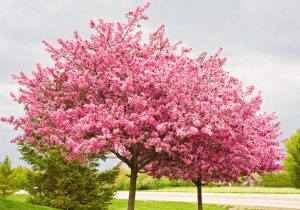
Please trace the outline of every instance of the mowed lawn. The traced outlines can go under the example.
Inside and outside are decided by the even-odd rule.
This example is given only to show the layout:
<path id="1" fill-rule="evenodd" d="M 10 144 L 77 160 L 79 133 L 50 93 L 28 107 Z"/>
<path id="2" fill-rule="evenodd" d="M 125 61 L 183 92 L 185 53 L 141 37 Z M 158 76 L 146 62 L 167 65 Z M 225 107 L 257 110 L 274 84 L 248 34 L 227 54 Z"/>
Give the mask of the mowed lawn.
<path id="1" fill-rule="evenodd" d="M 176 202 L 156 201 L 136 201 L 136 210 L 197 210 L 197 204 L 195 203 L 181 202 Z M 119 200 L 113 200 L 113 202 L 109 209 L 110 210 L 127 210 L 127 200 L 121 200 L 117 199 Z M 229 209 L 232 207 L 230 206 L 226 206 L 210 204 L 204 204 L 203 206 L 204 210 L 220 210 Z"/>
<path id="2" fill-rule="evenodd" d="M 194 203 L 182 202 L 171 202 L 151 201 L 136 201 L 136 210 L 186 210 L 184 209 L 192 210 L 196 210 L 198 206 Z M 57 210 L 57 209 L 30 204 L 26 203 L 27 195 L 13 195 L 4 199 L 0 199 L 0 210 Z M 109 210 L 127 210 L 127 200 L 113 200 L 112 204 L 109 208 Z M 229 209 L 231 206 L 225 206 L 210 204 L 204 204 L 204 210 L 220 210 Z"/>
<path id="3" fill-rule="evenodd" d="M 267 187 L 210 187 L 203 187 L 202 192 L 207 193 L 240 193 L 261 194 L 300 194 L 300 189 L 295 188 L 291 188 Z M 164 188 L 157 190 L 150 190 L 148 191 L 168 192 L 191 192 L 196 193 L 197 190 L 196 187 L 190 186 L 186 187 L 176 187 Z"/>
<path id="4" fill-rule="evenodd" d="M 11 195 L 13 196 L 8 196 L 6 199 L 0 198 L 0 210 L 56 210 L 58 209 L 35 205 L 27 203 L 26 202 L 27 195 Z"/>

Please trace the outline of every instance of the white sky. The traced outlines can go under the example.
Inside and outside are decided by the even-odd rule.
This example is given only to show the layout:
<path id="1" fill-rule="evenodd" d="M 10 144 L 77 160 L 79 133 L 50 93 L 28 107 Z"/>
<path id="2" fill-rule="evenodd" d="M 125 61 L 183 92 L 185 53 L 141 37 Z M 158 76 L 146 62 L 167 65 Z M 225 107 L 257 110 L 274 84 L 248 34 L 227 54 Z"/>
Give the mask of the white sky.
<path id="1" fill-rule="evenodd" d="M 167 35 L 174 41 L 182 40 L 185 45 L 192 48 L 195 54 L 205 51 L 215 53 L 219 47 L 224 47 L 223 55 L 228 58 L 225 69 L 248 85 L 255 85 L 256 90 L 262 91 L 263 99 L 263 111 L 271 112 L 276 111 L 283 131 L 283 138 L 289 137 L 300 125 L 300 12 L 300 1 L 296 0 L 250 0 L 212 0 L 208 1 L 196 0 L 185 1 L 175 0 L 152 0 L 152 5 L 146 13 L 151 19 L 143 25 L 147 34 L 162 24 L 166 25 Z M 90 31 L 88 27 L 89 20 L 101 18 L 111 21 L 124 20 L 124 14 L 138 5 L 143 4 L 147 1 L 127 0 L 53 0 L 49 1 L 33 0 L 28 1 L 20 0 L 0 0 L 0 116 L 19 115 L 23 109 L 9 98 L 9 92 L 18 88 L 10 75 L 22 70 L 30 74 L 36 63 L 50 64 L 51 60 L 45 51 L 41 41 L 46 40 L 54 44 L 59 37 L 70 38 L 74 30 L 78 30 L 80 34 L 87 36 Z M 15 145 L 8 143 L 17 133 L 8 125 L 0 122 L 0 162 L 6 154 L 12 159 L 13 165 L 24 164 L 19 160 L 20 156 Z"/>

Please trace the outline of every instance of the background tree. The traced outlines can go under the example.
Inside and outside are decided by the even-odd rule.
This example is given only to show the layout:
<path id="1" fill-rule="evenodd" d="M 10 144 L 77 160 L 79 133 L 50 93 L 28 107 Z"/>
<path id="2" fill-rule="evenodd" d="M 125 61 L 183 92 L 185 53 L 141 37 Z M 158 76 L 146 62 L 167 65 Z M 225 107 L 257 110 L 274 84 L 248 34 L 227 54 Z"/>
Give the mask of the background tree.
<path id="1" fill-rule="evenodd" d="M 293 184 L 298 188 L 300 188 L 300 129 L 298 129 L 295 134 L 294 133 L 286 143 L 287 154 L 288 156 L 285 162 L 287 172 L 290 174 Z"/>
<path id="2" fill-rule="evenodd" d="M 34 146 L 26 143 L 20 145 L 19 150 L 23 156 L 23 159 L 31 165 L 33 169 L 26 172 L 27 178 L 24 184 L 24 188 L 30 193 L 29 202 L 32 203 L 62 209 L 76 210 L 93 209 L 98 209 L 103 210 L 107 209 L 115 193 L 114 183 L 118 173 L 118 167 L 106 171 L 101 173 L 97 171 L 99 158 L 103 159 L 104 155 L 100 155 L 96 158 L 88 158 L 84 166 L 81 165 L 79 161 L 69 162 L 64 160 L 58 149 L 49 149 L 41 148 L 37 153 Z"/>
<path id="3" fill-rule="evenodd" d="M 207 58 L 203 55 L 198 61 L 201 66 L 205 66 L 205 71 L 202 69 L 191 71 L 184 75 L 184 79 L 187 89 L 185 95 L 177 96 L 182 99 L 177 101 L 177 106 L 181 108 L 178 112 L 177 121 L 173 123 L 172 129 L 176 130 L 178 143 L 176 148 L 166 156 L 151 164 L 149 170 L 154 169 L 153 174 L 157 176 L 166 175 L 172 178 L 182 178 L 195 184 L 198 190 L 198 208 L 202 210 L 201 184 L 212 182 L 237 181 L 239 177 L 250 178 L 254 172 L 262 174 L 266 172 L 272 172 L 281 169 L 280 160 L 284 157 L 283 150 L 279 148 L 279 140 L 277 139 L 281 134 L 279 124 L 274 113 L 270 114 L 260 113 L 260 108 L 262 101 L 260 94 L 253 96 L 254 87 L 250 86 L 244 90 L 241 82 L 223 70 L 224 59 L 219 58 L 219 52 L 214 56 Z M 165 130 L 170 129 L 170 126 L 166 126 Z M 178 152 L 175 150 L 181 148 Z"/>
<path id="4" fill-rule="evenodd" d="M 4 198 L 8 195 L 12 194 L 13 193 L 17 190 L 18 180 L 18 174 L 19 170 L 13 169 L 11 166 L 11 162 L 7 155 L 2 163 L 0 163 L 0 188 L 3 199 Z"/>
<path id="5" fill-rule="evenodd" d="M 275 173 L 270 173 L 263 176 L 261 176 L 255 177 L 256 181 L 258 178 L 258 186 L 271 187 L 295 187 L 295 186 L 292 181 L 292 178 L 289 172 L 285 169 L 274 174 Z"/>

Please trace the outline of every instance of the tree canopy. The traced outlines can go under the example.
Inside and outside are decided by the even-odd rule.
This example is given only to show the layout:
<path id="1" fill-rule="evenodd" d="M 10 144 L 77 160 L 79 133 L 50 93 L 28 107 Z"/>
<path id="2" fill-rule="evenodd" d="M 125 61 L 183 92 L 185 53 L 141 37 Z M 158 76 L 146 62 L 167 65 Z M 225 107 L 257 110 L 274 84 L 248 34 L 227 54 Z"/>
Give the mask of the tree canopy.
<path id="1" fill-rule="evenodd" d="M 19 169 L 13 169 L 11 166 L 11 162 L 8 156 L 6 156 L 4 160 L 0 164 L 0 189 L 2 197 L 5 198 L 6 196 L 11 194 L 15 192 L 17 189 L 18 184 L 19 180 L 18 179 L 20 167 Z"/>
<path id="2" fill-rule="evenodd" d="M 300 188 L 300 129 L 298 129 L 290 138 L 286 143 L 287 154 L 288 156 L 285 162 L 287 172 L 291 175 L 291 178 L 294 185 L 298 188 Z"/>

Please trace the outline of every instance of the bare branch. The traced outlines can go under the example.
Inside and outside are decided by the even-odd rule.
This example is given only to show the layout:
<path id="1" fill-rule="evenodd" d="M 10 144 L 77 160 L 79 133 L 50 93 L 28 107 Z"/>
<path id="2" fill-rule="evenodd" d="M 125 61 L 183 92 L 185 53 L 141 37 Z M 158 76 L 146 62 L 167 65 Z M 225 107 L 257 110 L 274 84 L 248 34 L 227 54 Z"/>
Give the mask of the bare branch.
<path id="1" fill-rule="evenodd" d="M 110 151 L 114 154 L 121 160 L 129 166 L 130 166 L 130 162 L 129 161 L 126 157 L 121 155 L 115 151 L 114 150 Z"/>

